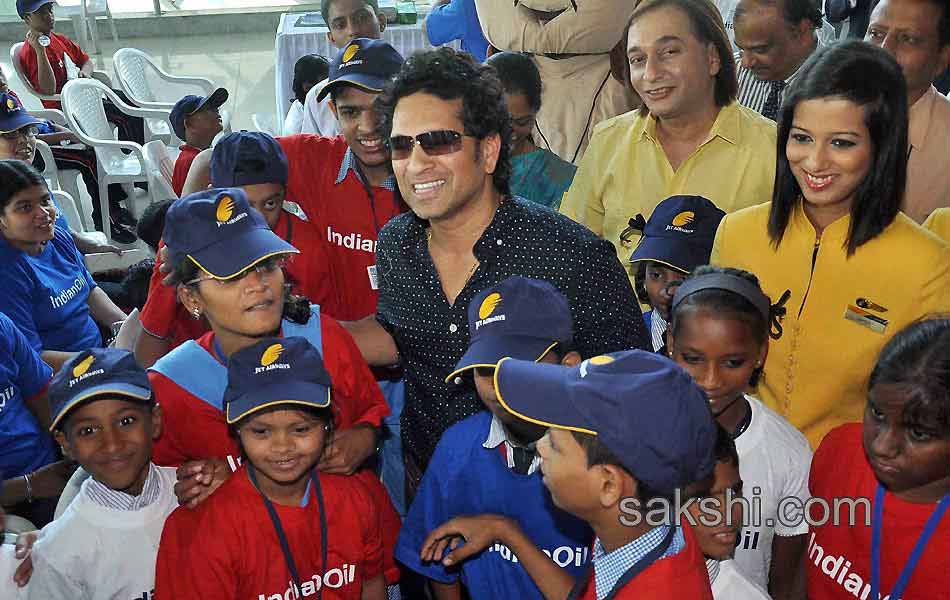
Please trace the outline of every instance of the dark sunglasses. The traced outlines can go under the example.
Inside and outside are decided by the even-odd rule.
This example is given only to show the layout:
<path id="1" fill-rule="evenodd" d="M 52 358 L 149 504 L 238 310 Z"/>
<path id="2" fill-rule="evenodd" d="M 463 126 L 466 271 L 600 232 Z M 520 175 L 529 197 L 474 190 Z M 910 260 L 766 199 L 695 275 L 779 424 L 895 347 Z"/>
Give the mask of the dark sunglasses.
<path id="1" fill-rule="evenodd" d="M 410 157 L 416 144 L 420 145 L 428 156 L 440 156 L 458 152 L 462 147 L 462 139 L 466 135 L 452 130 L 438 130 L 423 133 L 414 137 L 406 136 L 392 136 L 388 142 L 392 160 L 404 160 Z"/>

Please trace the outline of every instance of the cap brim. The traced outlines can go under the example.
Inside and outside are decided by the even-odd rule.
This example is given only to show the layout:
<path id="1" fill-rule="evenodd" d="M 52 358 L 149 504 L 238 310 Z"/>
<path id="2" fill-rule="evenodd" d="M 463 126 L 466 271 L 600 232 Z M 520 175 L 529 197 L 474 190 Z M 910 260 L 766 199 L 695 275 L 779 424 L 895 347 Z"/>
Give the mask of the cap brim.
<path id="1" fill-rule="evenodd" d="M 494 381 L 497 396 L 500 403 L 508 412 L 525 421 L 546 427 L 597 435 L 588 420 L 578 411 L 569 398 L 569 378 L 574 370 L 563 366 L 503 358 L 498 364 L 495 372 Z"/>
<path id="2" fill-rule="evenodd" d="M 548 339 L 532 338 L 521 336 L 494 336 L 474 340 L 456 366 L 454 371 L 445 378 L 445 383 L 449 384 L 454 379 L 466 371 L 480 367 L 494 368 L 501 359 L 508 357 L 525 360 L 532 360 L 537 362 L 559 343 L 552 342 Z"/>
<path id="3" fill-rule="evenodd" d="M 229 95 L 226 89 L 222 88 L 217 88 L 213 93 L 205 98 L 190 114 L 194 114 L 206 108 L 219 108 L 228 101 Z"/>
<path id="4" fill-rule="evenodd" d="M 30 125 L 41 125 L 45 122 L 33 117 L 23 110 L 20 114 L 12 118 L 0 128 L 0 134 L 7 134 L 18 130 Z"/>
<path id="5" fill-rule="evenodd" d="M 688 273 L 698 266 L 707 264 L 709 260 L 709 253 L 691 244 L 677 242 L 663 238 L 657 238 L 643 237 L 641 242 L 634 251 L 630 259 L 631 263 L 646 261 L 657 262 L 676 270 Z"/>
<path id="6" fill-rule="evenodd" d="M 336 87 L 343 85 L 348 85 L 353 86 L 370 93 L 381 93 L 388 80 L 384 78 L 361 74 L 354 74 L 350 75 L 344 75 L 327 83 L 317 96 L 317 101 L 322 102 L 325 97 Z"/>
<path id="7" fill-rule="evenodd" d="M 83 393 L 74 397 L 57 411 L 50 426 L 50 431 L 55 431 L 67 414 L 84 402 L 99 396 L 119 396 L 142 402 L 148 402 L 152 395 L 149 389 L 134 385 L 116 382 L 107 382 L 100 385 L 84 390 Z"/>
<path id="8" fill-rule="evenodd" d="M 260 262 L 277 255 L 299 253 L 297 249 L 267 228 L 254 228 L 237 236 L 209 245 L 187 256 L 214 278 L 221 280 L 231 279 Z"/>
<path id="9" fill-rule="evenodd" d="M 225 409 L 227 424 L 233 424 L 259 411 L 276 406 L 285 405 L 289 408 L 300 406 L 321 409 L 331 406 L 330 387 L 308 382 L 298 381 L 294 382 L 268 386 L 252 389 L 228 403 Z"/>

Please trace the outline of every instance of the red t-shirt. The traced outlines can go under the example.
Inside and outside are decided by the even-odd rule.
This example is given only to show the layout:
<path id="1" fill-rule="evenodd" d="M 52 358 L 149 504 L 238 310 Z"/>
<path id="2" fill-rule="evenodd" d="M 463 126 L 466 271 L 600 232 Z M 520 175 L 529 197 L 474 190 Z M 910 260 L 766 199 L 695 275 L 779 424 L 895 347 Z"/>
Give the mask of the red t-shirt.
<path id="1" fill-rule="evenodd" d="M 809 538 L 806 560 L 808 597 L 813 600 L 868 598 L 870 583 L 870 554 L 872 530 L 865 506 L 858 504 L 854 518 L 854 526 L 850 526 L 846 508 L 839 509 L 840 526 L 835 526 L 831 520 L 825 525 L 813 526 Z M 830 504 L 834 498 L 867 498 L 869 504 L 873 502 L 878 482 L 865 456 L 862 440 L 862 424 L 855 423 L 841 426 L 830 432 L 823 440 L 813 458 L 810 476 L 810 490 L 813 497 L 826 499 Z M 885 597 L 891 591 L 935 505 L 908 503 L 887 492 L 884 501 L 879 592 Z M 924 551 L 903 595 L 903 600 L 931 600 L 950 599 L 950 516 L 945 515 Z M 821 510 L 813 507 L 813 519 L 823 516 Z"/>
<path id="2" fill-rule="evenodd" d="M 88 55 L 75 43 L 67 37 L 54 32 L 49 33 L 50 45 L 45 48 L 46 54 L 49 59 L 56 82 L 55 94 L 59 94 L 67 81 L 65 58 L 67 55 L 77 68 L 81 68 L 89 59 Z M 38 89 L 39 85 L 37 59 L 36 52 L 28 43 L 24 42 L 20 49 L 18 57 L 22 70 L 34 89 Z M 43 106 L 47 108 L 60 109 L 60 102 L 43 101 Z"/>
<path id="3" fill-rule="evenodd" d="M 394 192 L 382 187 L 372 187 L 372 201 L 354 172 L 348 171 L 340 184 L 336 183 L 348 146 L 343 137 L 331 138 L 305 134 L 278 138 L 289 162 L 288 198 L 299 204 L 327 243 L 333 279 L 334 306 L 341 309 L 330 314 L 343 321 L 357 320 L 375 313 L 378 294 L 378 286 L 375 273 L 375 249 L 379 231 L 390 219 L 406 210 L 405 205 L 395 199 Z"/>
<path id="4" fill-rule="evenodd" d="M 183 144 L 179 147 L 180 151 L 174 167 L 172 183 L 173 190 L 177 196 L 181 196 L 186 179 L 194 158 L 201 152 L 201 150 L 188 144 Z"/>
<path id="5" fill-rule="evenodd" d="M 305 296 L 312 302 L 321 306 L 321 314 L 336 316 L 337 307 L 333 304 L 336 298 L 331 292 L 333 282 L 330 273 L 326 245 L 312 225 L 283 210 L 274 230 L 279 236 L 296 247 L 300 252 L 290 258 L 285 270 L 287 278 L 292 284 L 294 293 Z M 204 318 L 195 320 L 178 300 L 176 288 L 162 284 L 165 274 L 160 272 L 161 262 L 157 257 L 150 281 L 147 300 L 140 315 L 141 324 L 147 332 L 157 337 L 170 340 L 170 350 L 191 339 L 196 339 L 207 332 L 209 328 Z M 160 241 L 159 248 L 164 247 L 164 242 Z"/>
<path id="6" fill-rule="evenodd" d="M 155 590 L 155 599 L 253 600 L 275 598 L 294 598 L 292 579 L 271 520 L 259 492 L 252 486 L 243 467 L 209 498 L 195 509 L 179 508 L 166 520 L 157 556 Z M 325 600 L 360 600 L 363 582 L 382 574 L 384 549 L 378 516 L 370 496 L 358 478 L 318 474 L 326 509 L 328 549 L 326 569 L 321 573 L 321 539 L 319 509 L 312 493 L 305 508 L 274 504 L 300 579 L 302 597 L 314 596 L 321 586 Z"/>
<path id="7" fill-rule="evenodd" d="M 655 562 L 621 588 L 614 597 L 617 600 L 671 600 L 675 599 L 704 600 L 713 600 L 705 560 L 691 527 L 684 521 L 681 527 L 687 546 L 681 551 L 671 556 L 663 558 Z M 596 600 L 596 587 L 592 571 L 586 585 L 579 599 L 584 600 Z"/>

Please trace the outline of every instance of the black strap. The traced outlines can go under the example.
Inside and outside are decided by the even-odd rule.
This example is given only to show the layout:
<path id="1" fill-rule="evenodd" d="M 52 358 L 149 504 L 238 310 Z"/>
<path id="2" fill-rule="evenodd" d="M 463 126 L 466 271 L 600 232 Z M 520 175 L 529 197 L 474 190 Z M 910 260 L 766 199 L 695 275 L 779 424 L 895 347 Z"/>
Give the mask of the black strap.
<path id="1" fill-rule="evenodd" d="M 618 580 L 604 600 L 611 600 L 615 598 L 622 588 L 663 556 L 671 545 L 677 528 L 671 526 L 659 545 L 629 568 Z M 594 566 L 592 560 L 587 570 L 582 577 L 578 579 L 570 593 L 567 600 L 578 600 L 586 589 L 588 583 L 592 579 Z M 590 585 L 596 585 L 594 581 Z"/>
<path id="2" fill-rule="evenodd" d="M 247 463 L 248 477 L 261 495 L 273 525 L 287 566 L 298 596 L 302 593 L 301 581 L 288 541 L 273 503 L 260 489 L 258 485 L 253 464 Z M 310 477 L 313 493 L 317 499 L 320 524 L 321 548 L 321 562 L 320 575 L 321 581 L 327 571 L 328 537 L 324 499 L 318 477 L 311 470 Z M 322 600 L 323 585 L 318 588 L 317 600 Z"/>

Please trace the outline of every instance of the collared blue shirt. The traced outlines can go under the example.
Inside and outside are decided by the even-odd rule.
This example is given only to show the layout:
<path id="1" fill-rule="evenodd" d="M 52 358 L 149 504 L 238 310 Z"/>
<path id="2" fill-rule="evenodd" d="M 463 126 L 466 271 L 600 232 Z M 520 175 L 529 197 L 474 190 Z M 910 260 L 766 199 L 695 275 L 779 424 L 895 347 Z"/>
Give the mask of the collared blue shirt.
<path id="1" fill-rule="evenodd" d="M 344 155 L 338 175 L 334 184 L 340 184 L 345 178 L 349 171 L 353 171 L 355 177 L 363 183 L 363 179 L 355 167 L 356 163 L 356 158 L 351 148 L 347 148 L 346 152 Z M 380 186 L 392 192 L 395 192 L 395 178 L 391 174 Z"/>
<path id="2" fill-rule="evenodd" d="M 634 565 L 660 544 L 667 534 L 671 526 L 667 525 L 654 528 L 624 546 L 609 553 L 605 552 L 600 540 L 595 541 L 592 560 L 594 567 L 594 572 L 597 600 L 602 600 L 608 596 L 622 576 Z M 685 548 L 685 539 L 681 529 L 677 527 L 670 545 L 660 558 L 665 558 L 676 554 Z"/>
<path id="3" fill-rule="evenodd" d="M 472 55 L 477 61 L 482 62 L 487 58 L 488 43 L 482 32 L 477 13 L 474 0 L 451 0 L 450 3 L 433 8 L 427 17 L 425 22 L 426 30 L 430 43 L 435 46 L 446 44 L 456 40 L 460 40 L 462 50 Z"/>

